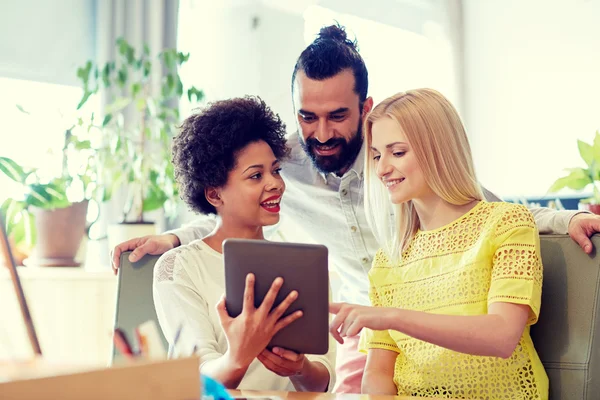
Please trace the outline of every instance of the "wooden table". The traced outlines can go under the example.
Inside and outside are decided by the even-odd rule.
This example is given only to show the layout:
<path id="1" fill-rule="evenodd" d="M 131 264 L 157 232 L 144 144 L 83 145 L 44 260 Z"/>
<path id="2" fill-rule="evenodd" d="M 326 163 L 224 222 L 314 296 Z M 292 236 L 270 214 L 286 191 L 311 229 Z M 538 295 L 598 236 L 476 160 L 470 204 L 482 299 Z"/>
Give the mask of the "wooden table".
<path id="1" fill-rule="evenodd" d="M 429 398 L 406 396 L 368 395 L 354 394 L 313 393 L 305 392 L 284 392 L 268 391 L 230 390 L 229 393 L 235 397 L 254 397 L 275 396 L 285 400 L 406 400 L 410 399 L 433 400 L 442 400 L 439 398 Z"/>

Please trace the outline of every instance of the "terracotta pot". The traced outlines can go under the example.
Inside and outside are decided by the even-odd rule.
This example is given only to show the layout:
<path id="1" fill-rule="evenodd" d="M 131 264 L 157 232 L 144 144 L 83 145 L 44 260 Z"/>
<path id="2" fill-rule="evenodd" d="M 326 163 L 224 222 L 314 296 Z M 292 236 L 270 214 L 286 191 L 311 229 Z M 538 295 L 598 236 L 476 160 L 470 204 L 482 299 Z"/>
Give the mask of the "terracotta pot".
<path id="1" fill-rule="evenodd" d="M 594 214 L 600 215 L 600 204 L 599 204 L 579 203 L 578 209 L 583 210 L 589 211 Z"/>
<path id="2" fill-rule="evenodd" d="M 35 217 L 35 224 L 37 232 L 37 241 L 31 256 L 23 261 L 25 265 L 46 266 L 79 266 L 80 263 L 74 260 L 86 230 L 86 218 L 88 206 L 88 201 L 74 203 L 69 207 L 51 210 L 35 208 L 31 210 Z"/>

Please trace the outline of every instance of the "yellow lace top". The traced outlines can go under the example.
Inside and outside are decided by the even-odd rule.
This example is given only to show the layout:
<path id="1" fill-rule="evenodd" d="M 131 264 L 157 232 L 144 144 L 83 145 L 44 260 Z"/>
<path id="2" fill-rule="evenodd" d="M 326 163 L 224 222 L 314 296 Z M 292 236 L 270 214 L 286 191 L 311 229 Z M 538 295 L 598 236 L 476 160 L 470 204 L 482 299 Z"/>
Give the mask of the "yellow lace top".
<path id="1" fill-rule="evenodd" d="M 528 305 L 531 310 L 527 326 L 512 356 L 507 359 L 469 355 L 457 352 L 415 339 L 396 331 L 380 331 L 362 330 L 360 350 L 365 352 L 369 349 L 384 349 L 398 352 L 395 366 L 394 379 L 399 395 L 429 396 L 465 399 L 548 399 L 548 379 L 531 340 L 529 327 L 537 321 L 541 303 L 542 271 L 538 232 L 531 213 L 523 206 L 509 203 L 490 203 L 482 201 L 459 219 L 436 230 L 417 232 L 398 265 L 393 265 L 381 250 L 376 254 L 370 274 L 370 298 L 374 306 L 395 307 L 448 315 L 487 315 L 488 305 L 495 302 L 508 302 Z"/>

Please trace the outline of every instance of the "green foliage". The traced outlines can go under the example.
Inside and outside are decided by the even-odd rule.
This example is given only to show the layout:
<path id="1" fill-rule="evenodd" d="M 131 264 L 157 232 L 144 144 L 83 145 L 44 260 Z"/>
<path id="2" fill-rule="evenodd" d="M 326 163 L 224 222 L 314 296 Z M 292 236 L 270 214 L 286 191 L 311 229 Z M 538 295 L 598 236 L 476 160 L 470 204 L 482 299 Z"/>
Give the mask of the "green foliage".
<path id="1" fill-rule="evenodd" d="M 583 190 L 593 184 L 593 196 L 582 201 L 595 204 L 600 204 L 600 191 L 597 186 L 597 182 L 600 181 L 600 131 L 596 131 L 595 137 L 592 145 L 578 139 L 578 147 L 580 155 L 587 166 L 586 168 L 567 168 L 568 174 L 556 180 L 550 188 L 548 192 L 557 192 L 565 188 L 569 188 L 575 190 Z"/>
<path id="2" fill-rule="evenodd" d="M 53 179 L 48 182 L 41 182 L 36 169 L 27 169 L 21 166 L 11 159 L 6 157 L 0 157 L 0 172 L 17 183 L 22 187 L 22 196 L 17 198 L 6 198 L 0 206 L 0 211 L 4 221 L 7 234 L 12 236 L 16 245 L 25 244 L 30 247 L 36 243 L 36 234 L 34 216 L 29 208 L 34 207 L 48 209 L 63 208 L 71 204 L 67 198 L 66 191 L 71 179 L 66 177 Z"/>
<path id="3" fill-rule="evenodd" d="M 99 178 L 101 182 L 102 200 L 109 201 L 117 190 L 126 190 L 126 198 L 122 219 L 143 222 L 143 213 L 163 208 L 168 216 L 173 216 L 176 209 L 174 204 L 179 198 L 170 157 L 171 140 L 180 122 L 178 102 L 185 95 L 190 102 L 201 102 L 204 97 L 203 92 L 195 87 L 184 89 L 178 70 L 189 58 L 189 54 L 178 52 L 174 49 L 166 49 L 153 57 L 147 44 L 140 52 L 120 37 L 115 43 L 119 55 L 118 60 L 99 65 L 90 60 L 76 71 L 84 92 L 77 109 L 82 107 L 95 95 L 104 90 L 111 96 L 101 122 L 88 121 L 88 130 L 96 129 L 101 132 L 101 143 L 97 148 L 98 154 Z M 158 75 L 160 82 L 155 82 Z"/>

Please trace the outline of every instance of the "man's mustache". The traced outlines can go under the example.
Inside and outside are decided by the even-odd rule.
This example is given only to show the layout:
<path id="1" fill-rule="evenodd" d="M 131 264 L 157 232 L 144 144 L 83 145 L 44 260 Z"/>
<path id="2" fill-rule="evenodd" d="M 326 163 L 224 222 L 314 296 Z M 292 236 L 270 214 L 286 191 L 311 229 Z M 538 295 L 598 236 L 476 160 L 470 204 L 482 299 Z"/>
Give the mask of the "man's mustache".
<path id="1" fill-rule="evenodd" d="M 316 139 L 312 138 L 308 138 L 306 142 L 309 147 L 320 147 L 325 146 L 329 147 L 330 146 L 332 147 L 340 144 L 344 144 L 346 142 L 342 139 L 338 138 L 334 138 L 330 139 L 324 143 L 322 143 Z"/>

